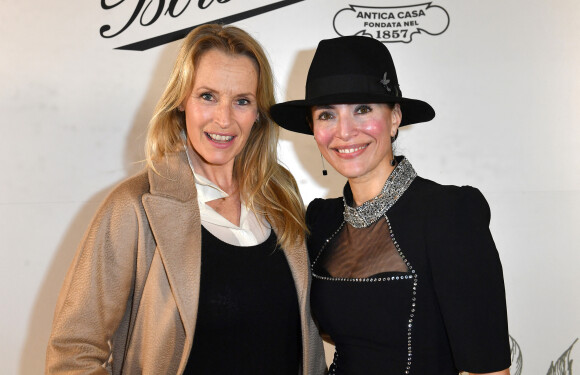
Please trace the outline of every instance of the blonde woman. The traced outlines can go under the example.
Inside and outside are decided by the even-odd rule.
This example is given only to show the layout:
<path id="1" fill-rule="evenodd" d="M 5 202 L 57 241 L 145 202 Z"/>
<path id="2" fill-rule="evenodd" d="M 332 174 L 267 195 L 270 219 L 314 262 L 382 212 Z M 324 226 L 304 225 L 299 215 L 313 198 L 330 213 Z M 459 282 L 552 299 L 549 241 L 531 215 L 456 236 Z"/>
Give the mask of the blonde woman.
<path id="1" fill-rule="evenodd" d="M 294 180 L 288 171 L 278 164 L 276 150 L 278 128 L 270 119 L 268 109 L 274 102 L 271 69 L 262 49 L 252 37 L 238 28 L 207 24 L 192 31 L 184 41 L 165 91 L 151 120 L 146 147 L 148 165 L 144 171 L 120 184 L 103 203 L 84 238 L 68 273 L 58 301 L 47 356 L 47 373 L 184 374 L 322 374 L 325 366 L 318 332 L 310 317 L 308 261 L 304 243 L 303 205 Z"/>

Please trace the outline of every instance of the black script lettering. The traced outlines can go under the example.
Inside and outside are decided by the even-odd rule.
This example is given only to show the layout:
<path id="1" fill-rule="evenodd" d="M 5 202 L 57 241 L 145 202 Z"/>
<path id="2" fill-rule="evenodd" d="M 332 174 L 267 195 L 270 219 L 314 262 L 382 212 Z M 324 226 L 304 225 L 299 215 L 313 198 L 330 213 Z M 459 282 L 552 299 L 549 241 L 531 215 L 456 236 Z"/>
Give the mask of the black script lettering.
<path id="1" fill-rule="evenodd" d="M 141 13 L 140 24 L 143 26 L 148 26 L 152 24 L 157 21 L 157 20 L 161 14 L 164 6 L 164 0 L 159 0 L 159 1 L 156 12 L 151 20 L 147 22 L 144 22 L 144 17 L 149 7 L 153 2 L 154 1 L 149 1 L 142 14 Z"/>
<path id="2" fill-rule="evenodd" d="M 179 0 L 171 0 L 168 6 L 168 8 L 165 14 L 169 14 L 171 17 L 175 18 L 179 16 L 186 10 L 189 5 L 191 0 L 188 0 L 187 2 L 181 11 L 176 14 L 175 11 L 175 6 L 177 5 L 178 1 Z"/>
<path id="3" fill-rule="evenodd" d="M 101 0 L 101 7 L 106 10 L 111 9 L 115 7 L 121 3 L 125 1 L 126 0 L 120 0 L 116 3 L 112 5 L 108 5 L 106 2 L 106 0 Z"/>
<path id="4" fill-rule="evenodd" d="M 139 0 L 134 12 L 131 16 L 129 20 L 118 32 L 111 35 L 105 35 L 105 33 L 111 29 L 111 25 L 103 25 L 100 29 L 100 35 L 104 38 L 110 38 L 114 37 L 118 35 L 127 29 L 133 22 L 137 17 L 143 7 L 145 0 Z M 121 0 L 116 3 L 112 5 L 107 5 L 105 0 L 101 0 L 101 7 L 106 10 L 114 8 L 126 0 Z"/>
<path id="5" fill-rule="evenodd" d="M 206 0 L 198 0 L 198 7 L 201 9 L 205 9 L 209 7 L 213 2 L 215 0 L 209 0 L 209 1 L 206 5 Z M 218 3 L 226 3 L 230 1 L 231 0 L 217 0 Z"/>
<path id="6" fill-rule="evenodd" d="M 166 12 L 162 13 L 165 6 L 165 0 L 148 0 L 147 4 L 145 4 L 147 0 L 137 0 L 136 6 L 128 21 L 126 23 L 119 31 L 110 35 L 104 35 L 111 30 L 111 25 L 103 25 L 100 29 L 100 35 L 104 38 L 111 38 L 123 33 L 139 16 L 139 23 L 143 26 L 149 26 L 155 23 L 162 14 L 170 16 L 174 18 L 183 14 L 190 4 L 191 0 L 187 0 L 187 1 L 180 11 L 176 8 L 180 0 L 170 0 Z M 102 9 L 109 10 L 114 8 L 123 3 L 126 0 L 118 0 L 114 3 L 108 4 L 106 0 L 101 0 L 101 5 Z M 198 0 L 198 7 L 201 9 L 206 9 L 216 0 Z M 223 4 L 228 2 L 231 0 L 217 0 L 217 3 Z M 155 10 L 151 18 L 149 18 L 148 14 L 152 13 L 154 8 Z M 152 5 L 155 1 L 156 5 Z"/>

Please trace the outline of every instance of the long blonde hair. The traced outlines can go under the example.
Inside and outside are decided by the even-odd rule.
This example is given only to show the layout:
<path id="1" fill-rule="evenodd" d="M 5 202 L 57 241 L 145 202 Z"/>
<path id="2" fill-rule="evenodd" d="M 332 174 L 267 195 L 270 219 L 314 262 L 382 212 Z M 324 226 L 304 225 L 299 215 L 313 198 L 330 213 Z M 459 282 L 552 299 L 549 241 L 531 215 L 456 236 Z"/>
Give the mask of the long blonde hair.
<path id="1" fill-rule="evenodd" d="M 303 203 L 293 176 L 278 163 L 277 150 L 279 129 L 269 116 L 269 108 L 275 103 L 272 73 L 267 57 L 258 42 L 244 31 L 236 27 L 211 24 L 198 27 L 188 34 L 183 42 L 165 90 L 158 103 L 149 125 L 145 151 L 148 165 L 154 169 L 153 163 L 169 153 L 183 151 L 181 134 L 186 128 L 184 112 L 177 110 L 192 90 L 198 61 L 205 52 L 214 49 L 233 55 L 245 55 L 255 62 L 258 72 L 257 102 L 259 118 L 253 126 L 246 145 L 234 161 L 234 177 L 238 182 L 242 198 L 253 212 L 263 215 L 278 231 L 278 242 L 285 247 L 299 244 L 304 240 L 306 228 Z"/>

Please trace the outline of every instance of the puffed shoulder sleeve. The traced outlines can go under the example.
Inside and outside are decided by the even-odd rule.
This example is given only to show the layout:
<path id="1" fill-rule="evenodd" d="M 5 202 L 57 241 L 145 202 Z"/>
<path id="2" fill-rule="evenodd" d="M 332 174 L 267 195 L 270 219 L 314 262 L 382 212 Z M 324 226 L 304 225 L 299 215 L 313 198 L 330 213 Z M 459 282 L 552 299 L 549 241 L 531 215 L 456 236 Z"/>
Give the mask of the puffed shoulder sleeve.
<path id="1" fill-rule="evenodd" d="M 89 374 L 107 374 L 107 362 L 110 356 L 113 337 L 127 309 L 133 286 L 140 225 L 139 220 L 141 208 L 138 199 L 130 194 L 128 187 L 122 185 L 113 191 L 101 206 L 94 218 L 79 247 L 67 274 L 57 302 L 52 330 L 48 345 L 46 363 L 46 373 Z"/>
<path id="2" fill-rule="evenodd" d="M 307 208 L 306 215 L 306 222 L 309 229 L 311 229 L 316 221 L 318 217 L 321 210 L 321 205 L 323 204 L 324 200 L 320 198 L 315 198 L 314 200 L 309 203 Z"/>
<path id="3" fill-rule="evenodd" d="M 489 230 L 490 212 L 489 205 L 479 190 L 471 187 L 450 188 L 437 199 L 428 223 L 428 254 L 435 290 L 457 368 L 462 371 L 481 373 L 498 371 L 508 368 L 511 362 L 503 273 L 499 255 Z"/>

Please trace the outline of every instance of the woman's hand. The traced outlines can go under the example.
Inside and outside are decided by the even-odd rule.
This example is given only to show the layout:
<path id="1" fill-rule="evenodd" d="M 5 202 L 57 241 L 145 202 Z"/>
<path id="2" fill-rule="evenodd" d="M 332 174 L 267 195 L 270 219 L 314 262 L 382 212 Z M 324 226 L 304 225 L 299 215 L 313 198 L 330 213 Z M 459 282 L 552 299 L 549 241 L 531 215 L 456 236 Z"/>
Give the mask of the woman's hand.
<path id="1" fill-rule="evenodd" d="M 510 373 L 509 369 L 505 369 L 505 370 L 497 372 L 481 374 L 477 373 L 479 374 L 473 373 L 469 373 L 469 375 L 510 375 Z"/>

